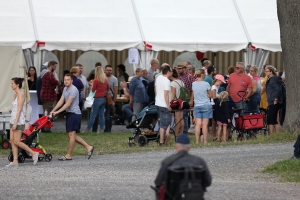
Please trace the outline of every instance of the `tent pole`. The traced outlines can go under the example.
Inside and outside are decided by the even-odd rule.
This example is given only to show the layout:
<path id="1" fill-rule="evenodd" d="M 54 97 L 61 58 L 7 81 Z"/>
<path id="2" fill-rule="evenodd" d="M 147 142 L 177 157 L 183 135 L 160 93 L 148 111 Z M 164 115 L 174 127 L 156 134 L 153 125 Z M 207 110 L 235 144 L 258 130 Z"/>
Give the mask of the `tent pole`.
<path id="1" fill-rule="evenodd" d="M 236 9 L 238 15 L 241 23 L 245 32 L 245 34 L 247 38 L 249 43 L 253 42 L 251 40 L 251 38 L 249 34 L 246 26 L 240 11 L 237 3 L 236 0 L 233 0 L 234 5 Z"/>
<path id="2" fill-rule="evenodd" d="M 38 37 L 37 27 L 36 24 L 34 11 L 33 7 L 32 0 L 28 0 L 30 9 L 31 16 L 34 32 L 36 42 L 37 41 L 39 40 Z"/>

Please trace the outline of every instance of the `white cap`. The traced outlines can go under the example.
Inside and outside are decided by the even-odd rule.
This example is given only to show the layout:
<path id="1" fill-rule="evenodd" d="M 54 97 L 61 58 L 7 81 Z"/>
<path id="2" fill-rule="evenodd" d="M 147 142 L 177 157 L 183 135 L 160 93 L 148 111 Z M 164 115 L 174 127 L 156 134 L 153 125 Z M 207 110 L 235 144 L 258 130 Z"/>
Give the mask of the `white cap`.
<path id="1" fill-rule="evenodd" d="M 48 62 L 46 62 L 42 65 L 44 66 L 48 66 Z"/>

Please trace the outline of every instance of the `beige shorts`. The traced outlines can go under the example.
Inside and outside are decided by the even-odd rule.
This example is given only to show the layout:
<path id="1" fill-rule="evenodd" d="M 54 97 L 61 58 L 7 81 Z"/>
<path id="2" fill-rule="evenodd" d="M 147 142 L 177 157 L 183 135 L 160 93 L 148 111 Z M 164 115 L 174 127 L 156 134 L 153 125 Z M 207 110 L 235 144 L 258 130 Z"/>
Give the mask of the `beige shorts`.
<path id="1" fill-rule="evenodd" d="M 25 125 L 17 125 L 16 130 L 22 130 L 22 132 L 25 128 Z M 13 124 L 10 124 L 10 128 L 14 127 L 13 126 Z"/>

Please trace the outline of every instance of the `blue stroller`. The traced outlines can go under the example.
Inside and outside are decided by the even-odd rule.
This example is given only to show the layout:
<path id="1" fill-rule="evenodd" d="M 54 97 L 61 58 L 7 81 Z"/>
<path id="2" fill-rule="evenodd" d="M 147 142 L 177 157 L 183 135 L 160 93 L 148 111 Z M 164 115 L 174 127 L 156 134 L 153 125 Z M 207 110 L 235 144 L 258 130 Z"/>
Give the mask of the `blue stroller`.
<path id="1" fill-rule="evenodd" d="M 147 145 L 149 141 L 153 141 L 157 142 L 158 140 L 158 134 L 153 131 L 157 121 L 158 117 L 158 113 L 155 105 L 149 105 L 151 106 L 147 106 L 136 116 L 131 116 L 137 118 L 128 125 L 125 127 L 128 129 L 134 129 L 133 136 L 128 138 L 128 144 L 130 147 L 135 144 L 134 142 L 138 143 L 140 147 L 141 146 Z M 147 129 L 148 130 L 143 130 L 143 129 Z"/>

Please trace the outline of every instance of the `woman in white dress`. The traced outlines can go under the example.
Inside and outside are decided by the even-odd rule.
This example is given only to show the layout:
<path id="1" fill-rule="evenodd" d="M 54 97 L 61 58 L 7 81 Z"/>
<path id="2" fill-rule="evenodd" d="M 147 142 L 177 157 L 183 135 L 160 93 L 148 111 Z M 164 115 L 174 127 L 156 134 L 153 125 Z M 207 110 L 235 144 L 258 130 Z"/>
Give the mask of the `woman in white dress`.
<path id="1" fill-rule="evenodd" d="M 23 80 L 25 79 L 16 77 L 11 79 L 11 88 L 15 91 L 14 100 L 12 103 L 12 109 L 10 121 L 10 140 L 12 148 L 13 158 L 13 162 L 11 162 L 5 167 L 9 167 L 18 166 L 18 148 L 22 148 L 24 150 L 28 152 L 32 155 L 34 165 L 37 163 L 38 159 L 39 153 L 32 150 L 25 144 L 21 141 L 22 131 L 24 130 L 25 126 L 26 104 L 24 95 L 21 90 Z"/>

